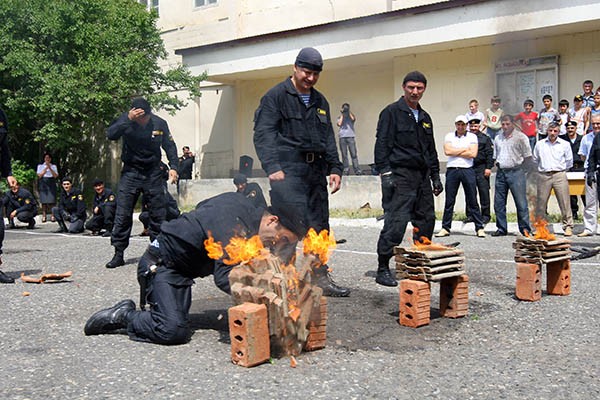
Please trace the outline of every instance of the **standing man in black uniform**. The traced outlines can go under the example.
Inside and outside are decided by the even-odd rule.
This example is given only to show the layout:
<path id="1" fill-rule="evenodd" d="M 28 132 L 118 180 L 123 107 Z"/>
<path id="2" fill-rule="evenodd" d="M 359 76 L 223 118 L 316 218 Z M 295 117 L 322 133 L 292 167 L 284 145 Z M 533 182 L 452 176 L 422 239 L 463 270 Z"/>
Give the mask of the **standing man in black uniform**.
<path id="1" fill-rule="evenodd" d="M 78 189 L 73 187 L 71 177 L 64 177 L 61 183 L 62 187 L 61 196 L 58 206 L 52 208 L 52 214 L 59 225 L 59 229 L 54 232 L 57 233 L 81 233 L 84 229 L 84 224 L 87 217 L 86 210 L 86 206 L 82 192 Z M 70 222 L 67 229 L 66 222 Z"/>
<path id="2" fill-rule="evenodd" d="M 14 186 L 17 182 L 15 178 L 12 176 L 11 159 L 11 155 L 8 146 L 8 120 L 4 111 L 0 107 L 0 170 L 1 176 L 5 176 L 10 187 Z M 14 279 L 0 271 L 0 283 L 14 283 Z M 2 253 L 2 247 L 5 230 L 4 223 L 3 220 L 0 224 L 0 256 Z M 0 203 L 0 215 L 3 215 L 3 204 Z M 0 260 L 0 264 L 2 264 L 1 258 Z"/>
<path id="3" fill-rule="evenodd" d="M 28 224 L 27 229 L 33 229 L 35 225 L 35 217 L 37 214 L 37 203 L 33 195 L 27 189 L 21 188 L 19 183 L 17 182 L 12 186 L 10 188 L 10 192 L 5 195 L 6 212 L 9 222 L 9 229 L 15 228 L 14 219 L 16 218 L 20 221 Z"/>
<path id="4" fill-rule="evenodd" d="M 253 182 L 248 183 L 246 174 L 238 173 L 234 175 L 233 182 L 237 189 L 237 192 L 241 193 L 252 201 L 258 207 L 266 208 L 267 204 L 265 199 L 261 187 L 257 183 Z"/>
<path id="5" fill-rule="evenodd" d="M 257 234 L 264 246 L 289 262 L 289 255 L 294 254 L 297 240 L 305 235 L 307 229 L 297 216 L 285 210 L 256 208 L 252 202 L 240 193 L 228 192 L 206 200 L 198 204 L 197 208 L 175 220 L 163 224 L 161 232 L 151 244 L 140 260 L 138 268 L 138 279 L 143 290 L 143 298 L 150 306 L 150 311 L 135 311 L 135 303 L 131 300 L 123 300 L 111 308 L 99 311 L 90 317 L 83 330 L 87 336 L 113 332 L 126 327 L 131 339 L 162 344 L 181 344 L 189 341 L 189 310 L 191 303 L 191 288 L 194 278 L 213 275 L 215 285 L 230 295 L 229 274 L 234 265 L 226 265 L 223 260 L 228 258 L 227 254 L 217 260 L 209 258 L 204 242 L 210 235 L 225 247 L 233 237 L 249 238 Z"/>
<path id="6" fill-rule="evenodd" d="M 325 97 L 314 88 L 319 78 L 323 65 L 321 54 L 314 48 L 303 48 L 299 53 L 294 64 L 292 76 L 269 90 L 263 97 L 255 113 L 254 140 L 256 152 L 269 179 L 271 188 L 271 204 L 293 208 L 307 221 L 307 226 L 314 228 L 318 232 L 324 229 L 330 231 L 327 183 L 327 174 L 332 194 L 339 191 L 343 166 L 339 159 L 332 125 L 329 105 Z M 349 295 L 350 290 L 336 285 L 331 278 L 326 265 L 315 270 L 316 282 L 322 289 L 325 296 L 345 297 Z"/>
<path id="7" fill-rule="evenodd" d="M 110 237 L 114 222 L 116 207 L 116 198 L 111 189 L 105 188 L 104 182 L 100 179 L 94 179 L 93 184 L 95 195 L 93 201 L 92 218 L 85 224 L 85 228 L 91 231 L 94 235 L 99 234 L 102 230 L 106 231 L 101 235 L 104 237 Z"/>
<path id="8" fill-rule="evenodd" d="M 161 158 L 161 147 L 166 153 L 169 163 L 169 178 L 172 183 L 176 183 L 178 176 L 177 170 L 178 166 L 177 149 L 166 121 L 152 113 L 150 105 L 144 98 L 135 98 L 129 111 L 124 113 L 110 125 L 107 131 L 107 139 L 112 140 L 119 140 L 122 136 L 123 140 L 122 156 L 123 165 L 117 198 L 117 209 L 111 239 L 111 243 L 115 249 L 113 259 L 106 264 L 106 268 L 114 268 L 124 265 L 124 250 L 128 247 L 132 226 L 132 219 L 134 208 L 140 193 L 148 194 L 150 207 L 150 239 L 154 240 L 160 231 L 160 225 L 165 219 L 166 212 L 162 173 L 160 168 Z"/>
<path id="9" fill-rule="evenodd" d="M 179 159 L 179 179 L 192 179 L 192 175 L 193 165 L 195 161 L 195 157 L 188 146 L 183 146 L 182 150 L 184 154 Z"/>
<path id="10" fill-rule="evenodd" d="M 490 189 L 490 181 L 491 171 L 494 165 L 493 152 L 493 145 L 492 140 L 487 134 L 480 131 L 480 119 L 473 118 L 468 121 L 469 127 L 469 131 L 475 134 L 478 140 L 478 151 L 477 155 L 474 159 L 473 167 L 475 171 L 477 191 L 479 195 L 479 202 L 483 225 L 489 223 L 491 216 Z M 467 222 L 473 222 L 472 217 L 467 213 Z"/>
<path id="11" fill-rule="evenodd" d="M 383 228 L 380 234 L 377 246 L 378 264 L 376 283 L 386 286 L 397 286 L 397 280 L 390 274 L 389 261 L 393 254 L 393 248 L 402 241 L 409 220 L 414 227 L 413 240 L 419 240 L 422 236 L 431 239 L 435 224 L 434 195 L 438 195 L 444 190 L 439 175 L 439 162 L 434 139 L 432 119 L 419 103 L 426 89 L 427 81 L 425 76 L 416 70 L 404 76 L 403 85 L 404 95 L 396 102 L 389 105 L 379 114 L 374 155 L 376 167 L 380 173 L 382 189 L 382 202 L 385 215 Z"/>

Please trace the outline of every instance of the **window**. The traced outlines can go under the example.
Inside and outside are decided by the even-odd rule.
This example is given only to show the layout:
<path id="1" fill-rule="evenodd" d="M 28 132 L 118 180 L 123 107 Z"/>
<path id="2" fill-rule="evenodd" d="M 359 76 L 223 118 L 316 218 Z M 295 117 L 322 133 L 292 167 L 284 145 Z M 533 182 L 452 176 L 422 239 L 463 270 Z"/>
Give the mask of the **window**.
<path id="1" fill-rule="evenodd" d="M 159 11 L 159 0 L 139 0 L 137 1 L 149 10 L 156 10 L 157 14 Z"/>
<path id="2" fill-rule="evenodd" d="M 201 7 L 203 7 L 211 5 L 215 5 L 217 4 L 217 0 L 194 0 L 194 5 L 196 8 Z"/>

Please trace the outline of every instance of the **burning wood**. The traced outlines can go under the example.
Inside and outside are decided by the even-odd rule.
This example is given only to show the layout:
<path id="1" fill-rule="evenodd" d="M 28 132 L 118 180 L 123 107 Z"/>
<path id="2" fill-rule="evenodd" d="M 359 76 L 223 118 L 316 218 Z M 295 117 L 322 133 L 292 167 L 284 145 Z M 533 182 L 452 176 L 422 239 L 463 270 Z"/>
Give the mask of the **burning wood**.
<path id="1" fill-rule="evenodd" d="M 236 238 L 224 248 L 228 258 L 223 262 L 239 264 L 230 271 L 229 278 L 232 296 L 236 304 L 247 302 L 266 305 L 268 313 L 271 353 L 277 355 L 299 355 L 305 345 L 311 329 L 309 325 L 315 315 L 320 317 L 322 289 L 311 284 L 312 269 L 326 263 L 332 247 L 335 246 L 335 239 L 323 230 L 319 235 L 312 229 L 303 244 L 304 257 L 297 263 L 293 259 L 292 264 L 286 265 L 277 257 L 264 248 L 257 237 L 246 240 L 242 238 Z M 224 256 L 221 243 L 205 241 L 205 245 L 210 247 L 210 254 Z"/>
<path id="2" fill-rule="evenodd" d="M 394 249 L 396 263 L 397 279 L 406 279 L 404 278 L 426 281 L 439 281 L 446 278 L 463 275 L 465 272 L 465 263 L 464 251 L 461 249 L 451 248 L 440 245 L 430 245 L 426 249 L 419 247 L 405 248 L 398 246 Z M 438 246 L 444 248 L 438 250 Z"/>

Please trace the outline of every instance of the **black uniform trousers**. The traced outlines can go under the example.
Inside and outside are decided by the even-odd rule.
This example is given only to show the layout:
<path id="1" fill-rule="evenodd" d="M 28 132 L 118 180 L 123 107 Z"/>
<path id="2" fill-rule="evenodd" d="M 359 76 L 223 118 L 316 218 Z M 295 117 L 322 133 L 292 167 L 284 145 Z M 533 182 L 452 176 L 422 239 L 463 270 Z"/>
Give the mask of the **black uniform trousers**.
<path id="1" fill-rule="evenodd" d="M 479 198 L 479 205 L 480 211 L 484 225 L 490 221 L 491 217 L 490 181 L 490 177 L 484 177 L 485 165 L 480 165 L 482 166 L 474 167 L 475 173 L 477 191 Z M 466 212 L 467 217 L 473 219 L 467 207 Z M 466 190 L 465 192 L 465 199 L 466 197 Z"/>
<path id="2" fill-rule="evenodd" d="M 146 286 L 146 302 L 151 308 L 147 311 L 136 311 L 131 314 L 127 328 L 129 337 L 133 340 L 170 345 L 187 343 L 190 339 L 189 316 L 189 311 L 191 304 L 191 287 L 194 283 L 192 279 L 184 276 L 170 266 L 164 265 L 151 248 L 144 253 L 138 265 L 138 280 L 141 286 Z M 157 265 L 156 271 L 150 274 L 149 270 L 150 265 Z M 147 281 L 142 283 L 142 279 Z"/>
<path id="3" fill-rule="evenodd" d="M 149 222 L 150 239 L 154 240 L 160 231 L 160 225 L 165 219 L 166 214 L 165 205 L 165 198 L 163 194 L 163 171 L 157 166 L 147 170 L 141 170 L 125 165 L 122 172 L 118 191 L 116 212 L 113 229 L 111 237 L 111 243 L 117 251 L 123 251 L 129 246 L 129 239 L 132 228 L 134 207 L 138 199 L 141 191 L 148 195 L 149 200 L 150 224 Z"/>
<path id="4" fill-rule="evenodd" d="M 281 181 L 270 181 L 271 189 L 270 193 L 271 203 L 294 209 L 298 214 L 302 216 L 307 226 L 315 229 L 317 233 L 324 229 L 329 230 L 329 209 L 327 183 L 326 176 L 328 172 L 326 163 L 322 155 L 316 153 L 298 154 L 296 159 L 280 161 L 286 178 Z"/>
<path id="5" fill-rule="evenodd" d="M 89 230 L 97 232 L 103 229 L 112 230 L 114 223 L 116 207 L 113 202 L 111 205 L 107 204 L 102 204 L 98 207 L 100 211 L 99 214 L 93 214 L 90 220 L 85 224 L 85 228 Z"/>
<path id="6" fill-rule="evenodd" d="M 387 265 L 393 254 L 393 248 L 401 243 L 409 220 L 415 229 L 413 233 L 413 240 L 419 240 L 422 236 L 431 239 L 433 234 L 435 223 L 434 201 L 429 171 L 404 168 L 396 168 L 392 175 L 393 187 L 382 187 L 382 201 L 385 214 L 384 221 L 384 226 L 380 234 L 377 245 L 377 251 L 380 263 Z"/>
<path id="7" fill-rule="evenodd" d="M 81 219 L 59 207 L 52 207 L 52 214 L 61 227 L 62 226 L 66 227 L 69 233 L 79 233 L 83 232 L 84 228 L 85 218 Z M 67 227 L 66 225 L 67 221 L 69 223 Z"/>
<path id="8" fill-rule="evenodd" d="M 18 211 L 15 216 L 16 219 L 24 223 L 29 223 L 34 220 L 34 218 L 37 214 L 37 208 L 33 208 L 35 209 L 29 210 Z M 16 208 L 9 203 L 9 204 L 6 205 L 6 212 L 7 218 Z"/>

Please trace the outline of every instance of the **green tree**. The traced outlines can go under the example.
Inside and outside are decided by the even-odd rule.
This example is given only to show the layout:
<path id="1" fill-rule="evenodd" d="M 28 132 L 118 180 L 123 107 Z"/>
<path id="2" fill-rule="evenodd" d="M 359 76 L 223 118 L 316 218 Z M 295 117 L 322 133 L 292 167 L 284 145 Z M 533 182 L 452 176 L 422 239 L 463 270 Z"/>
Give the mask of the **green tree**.
<path id="1" fill-rule="evenodd" d="M 9 116 L 11 150 L 15 157 L 34 165 L 41 161 L 41 153 L 45 148 L 53 151 L 54 161 L 60 161 L 61 173 L 77 174 L 100 165 L 108 152 L 104 131 L 108 124 L 121 112 L 129 108 L 131 98 L 140 95 L 146 96 L 156 108 L 164 108 L 173 113 L 188 101 L 169 94 L 185 88 L 191 97 L 199 96 L 199 84 L 206 76 L 193 76 L 184 65 L 167 71 L 160 69 L 159 61 L 167 55 L 156 23 L 157 15 L 133 0 L 1 0 L 0 7 L 0 102 Z"/>

